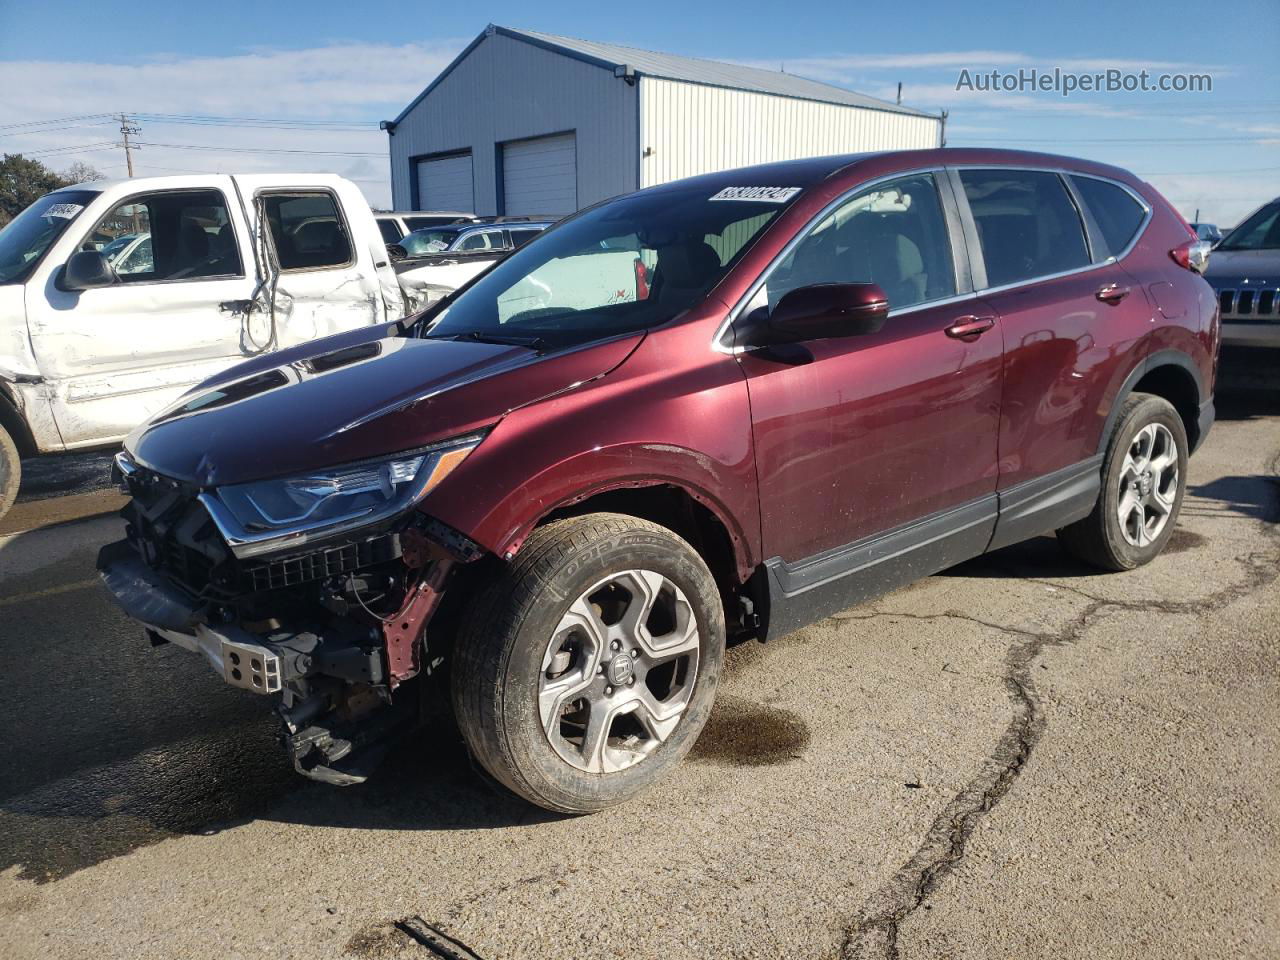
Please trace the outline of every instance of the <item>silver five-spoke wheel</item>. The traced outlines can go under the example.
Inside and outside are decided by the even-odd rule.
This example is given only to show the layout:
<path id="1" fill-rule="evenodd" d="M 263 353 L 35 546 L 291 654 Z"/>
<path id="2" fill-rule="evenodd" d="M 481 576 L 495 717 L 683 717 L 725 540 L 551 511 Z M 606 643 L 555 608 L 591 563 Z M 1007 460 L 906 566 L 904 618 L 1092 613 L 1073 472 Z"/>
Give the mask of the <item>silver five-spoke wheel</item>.
<path id="1" fill-rule="evenodd" d="M 1125 456 L 1119 478 L 1120 490 L 1117 511 L 1122 533 L 1126 541 L 1134 546 L 1143 547 L 1153 542 L 1162 532 L 1172 512 L 1178 488 L 1178 451 L 1174 437 L 1168 428 L 1160 423 L 1149 423 L 1133 437 Z"/>
<path id="2" fill-rule="evenodd" d="M 593 773 L 612 773 L 640 762 L 672 734 L 688 706 L 697 677 L 700 645 L 697 621 L 687 597 L 670 579 L 652 571 L 636 569 L 616 573 L 590 587 L 569 606 L 552 635 L 544 653 L 538 693 L 539 716 L 548 740 L 561 758 L 578 769 Z"/>

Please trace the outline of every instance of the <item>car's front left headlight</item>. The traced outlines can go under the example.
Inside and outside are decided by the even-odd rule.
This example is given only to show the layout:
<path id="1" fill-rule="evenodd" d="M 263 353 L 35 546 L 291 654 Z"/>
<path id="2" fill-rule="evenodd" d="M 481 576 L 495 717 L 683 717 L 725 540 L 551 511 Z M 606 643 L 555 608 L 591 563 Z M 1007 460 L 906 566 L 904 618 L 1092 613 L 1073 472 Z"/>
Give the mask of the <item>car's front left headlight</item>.
<path id="1" fill-rule="evenodd" d="M 357 463 L 297 476 L 225 486 L 199 497 L 237 558 L 248 558 L 382 521 L 404 511 L 432 490 L 478 446 L 484 435 L 472 434 L 387 458 Z"/>

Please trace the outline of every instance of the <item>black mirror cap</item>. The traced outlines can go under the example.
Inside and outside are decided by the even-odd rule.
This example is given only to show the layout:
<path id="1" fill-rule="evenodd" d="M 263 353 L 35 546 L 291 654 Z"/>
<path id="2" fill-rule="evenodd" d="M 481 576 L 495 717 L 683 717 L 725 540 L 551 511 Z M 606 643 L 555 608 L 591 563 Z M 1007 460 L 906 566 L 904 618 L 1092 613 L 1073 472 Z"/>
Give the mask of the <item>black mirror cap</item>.
<path id="1" fill-rule="evenodd" d="M 759 340 L 761 345 L 802 342 L 875 333 L 882 329 L 890 311 L 887 296 L 879 285 L 874 283 L 825 283 L 798 288 L 787 293 L 770 313 L 760 331 L 761 337 L 752 336 L 753 341 Z"/>
<path id="2" fill-rule="evenodd" d="M 113 285 L 117 278 L 112 268 L 104 256 L 99 251 L 79 251 L 71 256 L 64 268 L 60 284 L 63 290 L 79 291 Z"/>

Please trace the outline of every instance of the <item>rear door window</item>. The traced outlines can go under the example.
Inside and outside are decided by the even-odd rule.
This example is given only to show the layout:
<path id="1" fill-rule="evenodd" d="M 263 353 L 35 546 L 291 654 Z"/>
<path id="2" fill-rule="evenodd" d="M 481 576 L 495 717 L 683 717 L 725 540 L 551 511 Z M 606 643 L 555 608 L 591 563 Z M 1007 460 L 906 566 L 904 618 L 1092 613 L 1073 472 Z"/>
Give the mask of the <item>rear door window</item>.
<path id="1" fill-rule="evenodd" d="M 327 192 L 299 192 L 284 194 L 269 194 L 261 197 L 261 206 L 280 268 L 285 271 L 343 266 L 353 262 L 352 248 L 347 229 L 334 196 Z"/>
<path id="2" fill-rule="evenodd" d="M 531 239 L 541 231 L 525 229 L 513 229 L 508 232 L 511 239 L 511 243 L 514 248 L 518 248 Z"/>
<path id="3" fill-rule="evenodd" d="M 1072 183 L 1094 219 L 1107 247 L 1107 256 L 1117 256 L 1126 250 L 1138 232 L 1146 217 L 1146 211 L 1127 191 L 1115 184 L 1091 177 L 1081 176 L 1071 176 Z"/>
<path id="4" fill-rule="evenodd" d="M 132 283 L 202 279 L 243 276 L 241 258 L 225 200 L 221 192 L 216 190 L 173 191 L 133 197 L 115 207 L 96 227 L 93 236 L 105 235 L 114 238 L 101 248 L 121 282 Z M 86 248 L 91 248 L 92 240 L 86 240 Z"/>
<path id="5" fill-rule="evenodd" d="M 402 237 L 402 235 L 395 221 L 388 219 L 377 219 L 379 229 L 385 243 L 389 244 L 394 243 L 398 243 Z"/>
<path id="6" fill-rule="evenodd" d="M 1006 285 L 1065 272 L 1089 265 L 1090 261 L 1081 218 L 1065 185 L 1057 174 L 1045 171 L 998 169 L 965 169 L 959 174 L 979 236 L 989 287 Z"/>

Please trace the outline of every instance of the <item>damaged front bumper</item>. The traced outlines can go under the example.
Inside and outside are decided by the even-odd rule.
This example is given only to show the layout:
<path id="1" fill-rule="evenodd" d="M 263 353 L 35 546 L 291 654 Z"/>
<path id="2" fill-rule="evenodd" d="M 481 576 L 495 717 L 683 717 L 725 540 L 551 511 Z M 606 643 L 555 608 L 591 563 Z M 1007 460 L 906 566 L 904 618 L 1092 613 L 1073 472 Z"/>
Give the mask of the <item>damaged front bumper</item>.
<path id="1" fill-rule="evenodd" d="M 421 697 L 395 692 L 422 671 L 426 660 L 426 631 L 456 564 L 477 559 L 481 549 L 451 529 L 414 513 L 388 528 L 357 532 L 344 541 L 319 544 L 306 552 L 245 562 L 232 557 L 196 498 L 183 495 L 170 483 L 160 496 L 140 495 L 124 510 L 129 536 L 100 550 L 98 568 L 104 585 L 125 613 L 140 623 L 153 646 L 168 643 L 200 655 L 227 684 L 261 695 L 281 695 L 278 710 L 284 725 L 283 740 L 300 774 L 339 786 L 363 781 L 384 755 L 394 735 L 417 724 Z"/>

